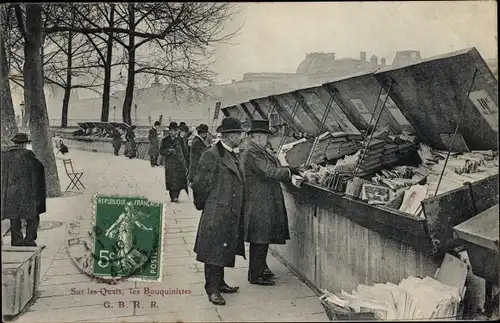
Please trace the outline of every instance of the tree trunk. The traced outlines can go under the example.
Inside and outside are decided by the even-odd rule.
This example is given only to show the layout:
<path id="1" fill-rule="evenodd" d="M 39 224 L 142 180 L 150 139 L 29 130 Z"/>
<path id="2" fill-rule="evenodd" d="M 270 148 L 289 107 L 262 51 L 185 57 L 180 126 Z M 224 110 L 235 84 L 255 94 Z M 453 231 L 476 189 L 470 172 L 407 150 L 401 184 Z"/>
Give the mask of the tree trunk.
<path id="1" fill-rule="evenodd" d="M 66 79 L 65 85 L 62 109 L 61 122 L 61 128 L 67 128 L 68 122 L 68 113 L 70 97 L 71 93 L 72 81 L 72 52 L 72 42 L 73 34 L 70 30 L 68 33 L 67 62 Z"/>
<path id="2" fill-rule="evenodd" d="M 122 110 L 123 122 L 132 125 L 131 114 L 132 105 L 133 101 L 135 80 L 135 36 L 129 34 L 128 55 L 128 63 L 127 84 L 125 93 L 125 97 Z M 128 4 L 129 22 L 129 28 L 131 31 L 135 31 L 135 12 L 134 3 Z"/>
<path id="3" fill-rule="evenodd" d="M 49 133 L 49 122 L 43 89 L 43 74 L 42 41 L 43 37 L 42 32 L 42 9 L 40 4 L 26 4 L 26 36 L 24 48 L 25 61 L 23 70 L 24 86 L 24 93 L 26 108 L 29 112 L 30 120 L 30 133 L 32 140 L 32 147 L 33 151 L 37 157 L 43 164 L 45 168 L 46 188 L 48 197 L 60 196 L 61 192 L 58 174 L 52 142 Z"/>
<path id="4" fill-rule="evenodd" d="M 18 131 L 13 104 L 9 80 L 9 75 L 10 71 L 7 59 L 5 44 L 5 36 L 6 38 L 3 19 L 3 12 L 0 12 L 0 65 L 0 101 L 1 123 L 1 147 L 2 149 L 11 144 L 10 140 Z"/>
<path id="5" fill-rule="evenodd" d="M 110 100 L 111 75 L 112 64 L 113 42 L 113 33 L 109 33 L 107 43 L 106 60 L 104 63 L 104 69 L 105 67 L 104 75 L 103 96 L 101 118 L 101 122 L 108 122 L 109 118 Z M 110 9 L 110 23 L 109 27 L 112 28 L 114 27 L 114 6 L 115 5 L 111 4 Z"/>

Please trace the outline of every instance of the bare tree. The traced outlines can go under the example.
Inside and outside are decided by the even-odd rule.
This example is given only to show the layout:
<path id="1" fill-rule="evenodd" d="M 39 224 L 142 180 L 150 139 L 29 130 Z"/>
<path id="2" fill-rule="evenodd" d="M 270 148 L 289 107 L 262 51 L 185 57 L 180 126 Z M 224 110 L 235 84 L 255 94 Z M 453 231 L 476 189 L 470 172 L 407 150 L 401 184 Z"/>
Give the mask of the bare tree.
<path id="1" fill-rule="evenodd" d="M 132 3 L 115 5 L 115 14 L 117 18 L 112 27 L 103 27 L 96 23 L 94 18 L 85 11 L 79 14 L 91 28 L 80 28 L 81 32 L 93 33 L 101 31 L 109 33 L 114 31 L 113 39 L 122 46 L 127 54 L 127 82 L 122 112 L 123 121 L 130 124 L 135 84 L 138 76 L 159 76 L 167 80 L 167 84 L 171 85 L 171 89 L 193 89 L 198 90 L 201 86 L 210 84 L 214 75 L 209 67 L 213 52 L 213 45 L 231 38 L 235 33 L 221 35 L 225 20 L 234 13 L 230 4 L 224 3 Z M 149 50 L 140 52 L 145 44 L 149 45 Z"/>
<path id="2" fill-rule="evenodd" d="M 3 5 L 0 9 L 0 84 L 0 95 L 1 129 L 1 144 L 2 148 L 8 145 L 10 140 L 18 131 L 12 99 L 9 77 L 10 71 L 7 58 L 7 53 L 5 45 L 5 40 L 8 36 L 7 23 L 7 16 Z"/>
<path id="3" fill-rule="evenodd" d="M 52 142 L 48 132 L 49 122 L 43 89 L 44 80 L 43 79 L 43 32 L 42 5 L 29 3 L 25 5 L 25 11 L 21 4 L 14 4 L 15 11 L 18 29 L 24 40 L 24 65 L 23 72 L 24 94 L 26 109 L 29 113 L 30 122 L 29 123 L 31 136 L 33 139 L 33 151 L 43 164 L 45 168 L 47 194 L 49 197 L 60 196 L 61 192 L 54 152 Z"/>

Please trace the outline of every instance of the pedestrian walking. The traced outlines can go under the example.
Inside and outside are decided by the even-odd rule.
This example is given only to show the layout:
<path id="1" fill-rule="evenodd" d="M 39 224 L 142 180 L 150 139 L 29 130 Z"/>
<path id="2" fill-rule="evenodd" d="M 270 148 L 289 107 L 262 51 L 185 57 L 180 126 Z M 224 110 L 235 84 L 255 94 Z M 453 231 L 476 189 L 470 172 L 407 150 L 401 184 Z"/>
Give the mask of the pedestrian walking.
<path id="1" fill-rule="evenodd" d="M 127 131 L 125 136 L 126 142 L 125 148 L 124 155 L 130 159 L 135 158 L 137 154 L 135 138 L 135 132 L 136 126 L 131 126 Z"/>
<path id="2" fill-rule="evenodd" d="M 116 128 L 113 129 L 112 139 L 112 143 L 114 150 L 114 154 L 115 156 L 119 156 L 119 152 L 122 144 L 122 139 L 120 131 Z"/>
<path id="3" fill-rule="evenodd" d="M 166 188 L 169 192 L 170 197 L 172 202 L 178 202 L 180 193 L 184 189 L 188 194 L 187 177 L 187 151 L 184 140 L 180 137 L 177 122 L 171 122 L 169 125 L 169 134 L 161 140 L 160 153 L 164 158 L 165 176 Z"/>
<path id="4" fill-rule="evenodd" d="M 200 124 L 196 129 L 196 134 L 191 143 L 190 152 L 190 159 L 188 174 L 188 183 L 192 183 L 196 174 L 196 168 L 197 170 L 199 160 L 202 154 L 208 147 L 206 141 L 208 134 L 208 126 L 205 124 Z"/>
<path id="5" fill-rule="evenodd" d="M 222 140 L 205 151 L 200 158 L 196 175 L 192 186 L 195 206 L 199 210 L 203 210 L 201 215 L 194 248 L 197 261 L 204 263 L 205 281 L 205 288 L 209 301 L 216 305 L 226 305 L 221 293 L 236 293 L 240 287 L 230 287 L 224 280 L 224 267 L 234 267 L 236 254 L 245 257 L 243 234 L 243 219 L 242 214 L 244 202 L 244 187 L 243 176 L 239 167 L 239 160 L 234 151 L 241 142 L 243 131 L 240 121 L 235 118 L 230 117 L 223 119 L 221 127 Z"/>
<path id="6" fill-rule="evenodd" d="M 157 128 L 160 124 L 157 120 L 149 131 L 148 137 L 149 141 L 148 150 L 148 154 L 150 157 L 150 161 L 151 167 L 153 167 L 158 166 L 159 148 L 159 139 L 158 135 Z"/>
<path id="7" fill-rule="evenodd" d="M 14 145 L 10 147 L 2 153 L 1 172 L 1 199 L 2 197 L 1 209 L 2 219 L 9 219 L 11 228 L 11 246 L 36 246 L 37 232 L 40 221 L 40 214 L 46 213 L 46 196 L 45 175 L 44 166 L 36 157 L 34 153 L 26 148 L 27 144 L 31 142 L 25 133 L 18 133 L 12 139 Z M 26 220 L 26 234 L 23 238 L 22 225 L 22 220 Z"/>
<path id="8" fill-rule="evenodd" d="M 271 279 L 274 275 L 267 266 L 266 260 L 269 244 L 285 244 L 290 238 L 287 215 L 280 182 L 290 182 L 293 174 L 300 175 L 299 171 L 295 168 L 287 167 L 281 167 L 277 158 L 266 149 L 269 133 L 269 122 L 265 120 L 253 120 L 248 132 L 250 139 L 241 155 L 241 163 L 246 185 L 245 189 L 244 236 L 245 241 L 250 243 L 248 279 L 251 284 L 266 285 L 274 285 L 275 281 Z"/>

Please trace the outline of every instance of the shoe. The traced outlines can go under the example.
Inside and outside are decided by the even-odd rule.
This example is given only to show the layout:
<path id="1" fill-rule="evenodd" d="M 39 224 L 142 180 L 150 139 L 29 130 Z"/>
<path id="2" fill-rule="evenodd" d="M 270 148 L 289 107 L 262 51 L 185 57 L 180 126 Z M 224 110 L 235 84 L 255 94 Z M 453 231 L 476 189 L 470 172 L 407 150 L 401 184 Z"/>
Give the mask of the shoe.
<path id="1" fill-rule="evenodd" d="M 263 286 L 270 286 L 275 285 L 275 281 L 268 279 L 267 279 L 263 277 L 257 277 L 259 278 L 251 279 L 250 280 L 250 284 L 260 285 Z"/>
<path id="2" fill-rule="evenodd" d="M 219 292 L 216 292 L 209 295 L 208 296 L 209 301 L 213 303 L 215 305 L 225 305 L 226 303 L 224 299 L 220 294 Z"/>
<path id="3" fill-rule="evenodd" d="M 262 277 L 269 279 L 269 278 L 273 278 L 275 276 L 273 272 L 269 269 L 268 268 L 264 269 L 262 273 Z"/>
<path id="4" fill-rule="evenodd" d="M 174 204 L 175 203 L 178 203 L 180 201 L 178 200 L 180 199 L 177 198 L 173 199 Z"/>
<path id="5" fill-rule="evenodd" d="M 220 290 L 221 293 L 236 293 L 239 289 L 239 287 L 237 286 L 233 287 L 227 286 L 229 285 L 225 285 L 221 287 Z"/>

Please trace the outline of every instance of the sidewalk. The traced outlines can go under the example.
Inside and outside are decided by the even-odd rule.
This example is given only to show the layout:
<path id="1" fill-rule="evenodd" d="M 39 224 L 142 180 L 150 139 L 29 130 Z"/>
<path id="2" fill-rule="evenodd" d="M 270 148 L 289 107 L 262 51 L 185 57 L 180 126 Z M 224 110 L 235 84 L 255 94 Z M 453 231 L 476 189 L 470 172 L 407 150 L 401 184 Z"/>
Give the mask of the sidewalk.
<path id="1" fill-rule="evenodd" d="M 251 285 L 246 280 L 248 262 L 237 256 L 236 268 L 226 268 L 226 281 L 231 285 L 240 286 L 240 292 L 224 296 L 228 305 L 216 306 L 209 302 L 204 291 L 203 264 L 197 262 L 192 251 L 200 214 L 194 207 L 190 199 L 185 193 L 181 194 L 179 205 L 168 203 L 166 249 L 163 264 L 163 283 L 123 283 L 116 285 L 97 284 L 75 267 L 65 249 L 67 225 L 79 216 L 90 217 L 91 196 L 96 193 L 144 196 L 152 200 L 169 201 L 164 185 L 164 167 L 151 168 L 145 160 L 131 160 L 113 155 L 72 150 L 65 158 L 72 158 L 75 170 L 85 171 L 83 181 L 87 189 L 79 195 L 48 200 L 48 213 L 43 215 L 41 220 L 64 222 L 60 227 L 39 232 L 39 243 L 47 246 L 43 253 L 41 278 L 42 282 L 39 288 L 39 297 L 27 311 L 16 318 L 16 322 L 62 322 L 83 321 L 116 322 L 234 321 L 329 321 L 319 300 L 311 290 L 274 257 L 268 255 L 268 265 L 278 277 L 276 286 L 267 287 Z M 145 288 L 157 290 L 185 290 L 188 295 L 144 295 Z M 58 159 L 62 188 L 66 187 L 67 179 L 62 166 L 62 161 Z M 123 295 L 101 295 L 100 291 L 121 289 Z M 88 295 L 88 289 L 98 290 L 97 295 Z M 76 290 L 84 290 L 83 295 L 75 295 Z M 131 294 L 135 290 L 138 294 Z"/>

